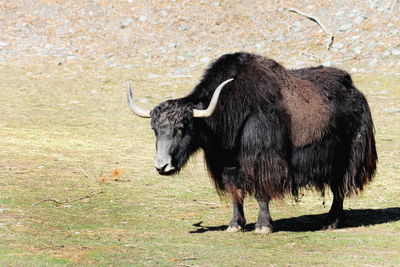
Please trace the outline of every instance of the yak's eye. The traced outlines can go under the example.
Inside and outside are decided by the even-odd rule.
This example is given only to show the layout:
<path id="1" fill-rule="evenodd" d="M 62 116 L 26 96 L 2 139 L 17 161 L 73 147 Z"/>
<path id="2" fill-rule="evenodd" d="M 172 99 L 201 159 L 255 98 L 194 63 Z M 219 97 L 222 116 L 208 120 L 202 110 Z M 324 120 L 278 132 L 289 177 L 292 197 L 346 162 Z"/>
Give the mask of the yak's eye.
<path id="1" fill-rule="evenodd" d="M 176 132 L 176 135 L 180 136 L 183 135 L 184 131 L 183 132 L 183 128 L 178 128 Z"/>
<path id="2" fill-rule="evenodd" d="M 182 134 L 182 130 L 179 128 L 173 128 L 172 135 L 175 136 L 180 136 Z"/>

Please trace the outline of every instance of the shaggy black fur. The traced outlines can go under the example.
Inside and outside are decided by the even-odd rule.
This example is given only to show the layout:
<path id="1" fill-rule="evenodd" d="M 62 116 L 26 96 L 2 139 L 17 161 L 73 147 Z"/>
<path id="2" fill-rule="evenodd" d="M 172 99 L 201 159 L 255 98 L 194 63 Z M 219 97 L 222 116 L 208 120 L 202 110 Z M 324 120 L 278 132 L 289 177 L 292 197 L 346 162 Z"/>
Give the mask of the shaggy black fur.
<path id="1" fill-rule="evenodd" d="M 171 150 L 171 154 L 175 167 L 180 170 L 191 154 L 201 147 L 204 151 L 206 163 L 217 190 L 221 194 L 227 193 L 240 203 L 246 195 L 254 196 L 259 200 L 268 200 L 282 197 L 287 193 L 297 196 L 301 188 L 315 188 L 323 193 L 326 186 L 332 188 L 338 207 L 343 198 L 359 192 L 372 178 L 376 169 L 377 156 L 375 146 L 373 123 L 366 99 L 354 85 L 349 74 L 336 68 L 322 67 L 288 70 L 273 60 L 249 53 L 226 54 L 216 60 L 205 73 L 203 78 L 190 94 L 182 98 L 161 103 L 152 112 L 152 124 L 157 136 L 161 131 L 170 136 L 175 144 Z M 235 80 L 226 85 L 221 93 L 216 110 L 211 117 L 204 119 L 192 118 L 192 108 L 206 109 L 216 88 L 220 83 L 231 78 Z"/>

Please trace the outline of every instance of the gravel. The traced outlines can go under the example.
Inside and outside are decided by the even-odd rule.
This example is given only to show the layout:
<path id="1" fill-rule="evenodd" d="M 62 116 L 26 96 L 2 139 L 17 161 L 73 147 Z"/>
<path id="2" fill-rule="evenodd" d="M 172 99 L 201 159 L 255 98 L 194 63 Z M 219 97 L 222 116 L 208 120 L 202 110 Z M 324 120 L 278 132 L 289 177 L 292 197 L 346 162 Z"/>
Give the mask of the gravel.
<path id="1" fill-rule="evenodd" d="M 289 67 L 293 67 L 326 64 L 344 68 L 370 71 L 400 72 L 398 63 L 400 36 L 400 3 L 392 0 L 369 0 L 329 1 L 253 1 L 249 3 L 237 0 L 227 1 L 160 1 L 130 0 L 122 1 L 112 0 L 52 1 L 17 0 L 3 2 L 0 7 L 0 64 L 24 64 L 28 61 L 55 64 L 62 62 L 96 62 L 117 68 L 134 69 L 133 66 L 148 65 L 170 69 L 184 68 L 189 72 L 202 69 L 217 57 L 227 52 L 248 51 L 265 55 L 275 59 Z M 325 47 L 328 36 L 316 23 L 302 16 L 289 12 L 286 7 L 293 7 L 318 18 L 335 37 L 332 50 L 327 51 Z M 353 53 L 363 55 L 347 61 L 341 60 L 348 57 Z M 371 67 L 368 63 L 375 57 L 377 61 Z"/>

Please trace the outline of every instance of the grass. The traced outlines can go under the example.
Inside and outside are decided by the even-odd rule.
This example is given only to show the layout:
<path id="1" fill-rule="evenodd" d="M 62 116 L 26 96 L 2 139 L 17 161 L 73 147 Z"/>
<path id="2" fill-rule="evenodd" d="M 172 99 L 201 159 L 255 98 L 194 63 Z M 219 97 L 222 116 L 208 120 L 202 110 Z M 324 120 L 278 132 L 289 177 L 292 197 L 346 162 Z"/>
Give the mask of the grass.
<path id="1" fill-rule="evenodd" d="M 386 107 L 399 107 L 400 95 L 398 88 L 400 76 L 375 74 L 354 76 L 356 84 L 367 95 L 374 117 L 379 157 L 379 170 L 375 180 L 362 195 L 344 202 L 350 218 L 345 228 L 333 231 L 314 231 L 328 210 L 331 198 L 327 195 L 325 207 L 320 196 L 312 192 L 307 192 L 300 203 L 294 203 L 290 198 L 272 204 L 271 211 L 279 231 L 267 236 L 255 235 L 252 231 L 230 235 L 220 230 L 230 221 L 231 207 L 224 201 L 220 201 L 207 177 L 200 152 L 177 177 L 159 177 L 154 170 L 151 159 L 154 153 L 154 138 L 149 126 L 149 121 L 133 117 L 127 106 L 125 96 L 125 81 L 131 79 L 139 98 L 145 97 L 150 101 L 142 105 L 149 107 L 165 99 L 185 95 L 201 74 L 197 73 L 191 78 L 176 77 L 164 70 L 138 68 L 133 71 L 120 70 L 97 65 L 81 65 L 33 64 L 28 66 L 0 65 L 0 266 L 72 266 L 83 265 L 132 266 L 250 266 L 281 266 L 338 265 L 361 266 L 400 265 L 400 216 L 399 212 L 400 186 L 398 175 L 400 171 L 400 114 L 383 112 Z M 245 206 L 248 223 L 254 223 L 257 216 L 257 203 L 249 199 Z M 42 199 L 53 199 L 64 203 L 45 202 L 33 205 Z M 113 170 L 123 170 L 122 174 L 113 176 Z M 80 199 L 90 192 L 96 192 L 88 198 Z"/>

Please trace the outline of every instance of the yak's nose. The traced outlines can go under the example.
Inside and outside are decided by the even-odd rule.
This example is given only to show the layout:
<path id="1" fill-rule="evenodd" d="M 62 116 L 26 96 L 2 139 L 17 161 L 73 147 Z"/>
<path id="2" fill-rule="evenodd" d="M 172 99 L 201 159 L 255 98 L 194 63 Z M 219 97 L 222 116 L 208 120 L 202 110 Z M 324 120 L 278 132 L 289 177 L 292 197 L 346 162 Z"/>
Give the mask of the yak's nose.
<path id="1" fill-rule="evenodd" d="M 159 172 L 164 172 L 164 171 L 168 165 L 168 164 L 163 165 L 165 166 L 159 167 L 155 166 L 156 170 Z"/>
<path id="2" fill-rule="evenodd" d="M 154 160 L 154 165 L 156 169 L 160 174 L 167 173 L 171 172 L 171 171 L 175 170 L 175 166 L 174 168 L 171 163 L 171 159 L 169 158 L 159 158 L 155 157 Z"/>

